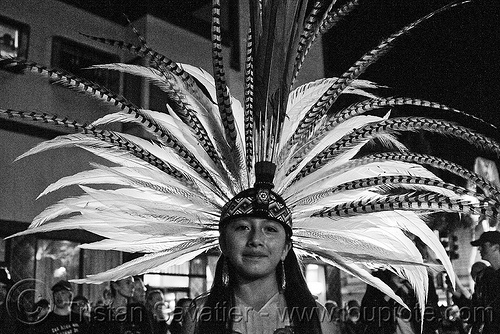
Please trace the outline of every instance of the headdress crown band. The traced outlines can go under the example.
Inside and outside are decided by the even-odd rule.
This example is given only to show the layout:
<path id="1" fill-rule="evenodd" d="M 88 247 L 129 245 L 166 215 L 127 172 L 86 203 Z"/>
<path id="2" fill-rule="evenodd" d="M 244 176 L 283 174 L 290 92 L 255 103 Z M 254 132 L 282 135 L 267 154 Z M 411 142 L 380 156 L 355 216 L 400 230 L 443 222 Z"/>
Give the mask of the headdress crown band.
<path id="1" fill-rule="evenodd" d="M 248 216 L 272 219 L 282 224 L 289 235 L 291 235 L 292 223 L 292 215 L 283 198 L 271 190 L 274 187 L 273 182 L 276 165 L 270 162 L 263 161 L 255 163 L 255 170 L 256 180 L 253 188 L 242 191 L 225 204 L 222 210 L 220 222 L 221 227 L 230 220 L 239 217 Z"/>

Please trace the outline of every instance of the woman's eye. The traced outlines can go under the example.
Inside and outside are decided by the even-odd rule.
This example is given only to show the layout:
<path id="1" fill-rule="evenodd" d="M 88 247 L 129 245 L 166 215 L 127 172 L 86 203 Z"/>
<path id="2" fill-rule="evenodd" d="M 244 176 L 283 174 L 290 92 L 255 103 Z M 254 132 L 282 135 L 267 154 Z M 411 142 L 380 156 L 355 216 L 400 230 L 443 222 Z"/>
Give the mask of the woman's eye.
<path id="1" fill-rule="evenodd" d="M 272 226 L 268 226 L 267 228 L 266 226 L 266 230 L 269 232 L 278 232 L 278 229 Z"/>

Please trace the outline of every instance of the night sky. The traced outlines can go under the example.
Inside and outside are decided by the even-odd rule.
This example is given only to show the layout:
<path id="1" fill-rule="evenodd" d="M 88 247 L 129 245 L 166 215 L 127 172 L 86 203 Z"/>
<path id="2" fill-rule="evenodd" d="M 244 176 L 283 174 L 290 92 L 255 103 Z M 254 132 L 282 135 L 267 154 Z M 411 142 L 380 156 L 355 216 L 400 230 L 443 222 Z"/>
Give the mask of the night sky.
<path id="1" fill-rule="evenodd" d="M 360 78 L 370 80 L 391 87 L 386 96 L 397 95 L 421 98 L 439 102 L 475 115 L 500 127 L 500 2 L 495 0 L 476 0 L 436 15 L 400 39 L 391 51 L 368 69 Z M 323 39 L 327 76 L 338 75 L 347 69 L 366 52 L 372 49 L 383 39 L 406 25 L 449 2 L 445 0 L 361 0 L 361 5 L 350 17 L 331 30 Z M 427 136 L 433 151 L 421 153 L 452 154 L 454 159 L 471 167 L 470 163 L 477 153 L 489 158 L 496 158 L 489 154 L 476 151 L 465 153 L 465 146 L 457 144 L 457 140 L 448 140 L 442 137 Z M 500 141 L 499 132 L 472 120 L 452 117 L 463 125 L 483 131 Z M 427 115 L 435 116 L 437 112 L 427 111 Z M 407 109 L 411 115 L 415 109 Z"/>

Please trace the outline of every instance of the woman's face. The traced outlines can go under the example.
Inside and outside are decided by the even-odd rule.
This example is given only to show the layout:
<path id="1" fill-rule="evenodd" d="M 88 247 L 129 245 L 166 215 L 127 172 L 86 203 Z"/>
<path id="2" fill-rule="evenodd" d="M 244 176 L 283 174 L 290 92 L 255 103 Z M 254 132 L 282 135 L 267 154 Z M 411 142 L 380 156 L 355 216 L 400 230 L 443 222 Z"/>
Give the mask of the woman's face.
<path id="1" fill-rule="evenodd" d="M 132 277 L 128 277 L 123 279 L 116 282 L 113 282 L 116 293 L 122 296 L 127 298 L 131 298 L 133 296 L 134 290 L 134 280 Z"/>
<path id="2" fill-rule="evenodd" d="M 276 268 L 280 261 L 284 260 L 291 246 L 290 242 L 286 241 L 286 234 L 284 228 L 280 223 L 262 218 L 248 217 L 242 217 L 229 222 L 225 227 L 220 237 L 220 245 L 222 251 L 235 270 L 237 276 L 241 279 L 252 280 L 267 277 L 275 277 Z"/>

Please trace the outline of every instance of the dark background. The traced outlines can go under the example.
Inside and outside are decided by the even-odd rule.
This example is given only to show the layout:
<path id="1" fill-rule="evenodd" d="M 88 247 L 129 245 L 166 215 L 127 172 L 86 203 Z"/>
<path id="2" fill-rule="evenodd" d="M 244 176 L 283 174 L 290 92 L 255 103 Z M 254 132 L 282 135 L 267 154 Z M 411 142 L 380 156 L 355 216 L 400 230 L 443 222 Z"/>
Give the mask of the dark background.
<path id="1" fill-rule="evenodd" d="M 392 50 L 369 68 L 361 77 L 391 87 L 386 94 L 421 98 L 441 103 L 477 116 L 500 127 L 500 98 L 499 94 L 500 72 L 499 66 L 500 54 L 500 2 L 487 0 L 467 3 L 438 14 L 420 25 L 398 40 Z M 338 75 L 347 69 L 366 52 L 377 46 L 382 39 L 397 31 L 409 23 L 450 2 L 445 0 L 408 0 L 398 1 L 376 0 L 362 1 L 359 7 L 348 20 L 343 21 L 324 38 L 324 54 L 327 76 Z M 437 135 L 426 134 L 417 138 L 424 140 L 416 144 L 416 135 L 408 137 L 421 153 L 428 153 L 447 158 L 471 168 L 476 156 L 480 155 L 498 161 L 497 155 L 476 149 L 462 142 Z M 500 140 L 499 131 L 474 120 L 447 114 L 446 118 L 451 119 Z M 434 110 L 416 110 L 416 108 L 401 108 L 401 115 L 420 114 L 441 118 L 440 114 Z"/>

